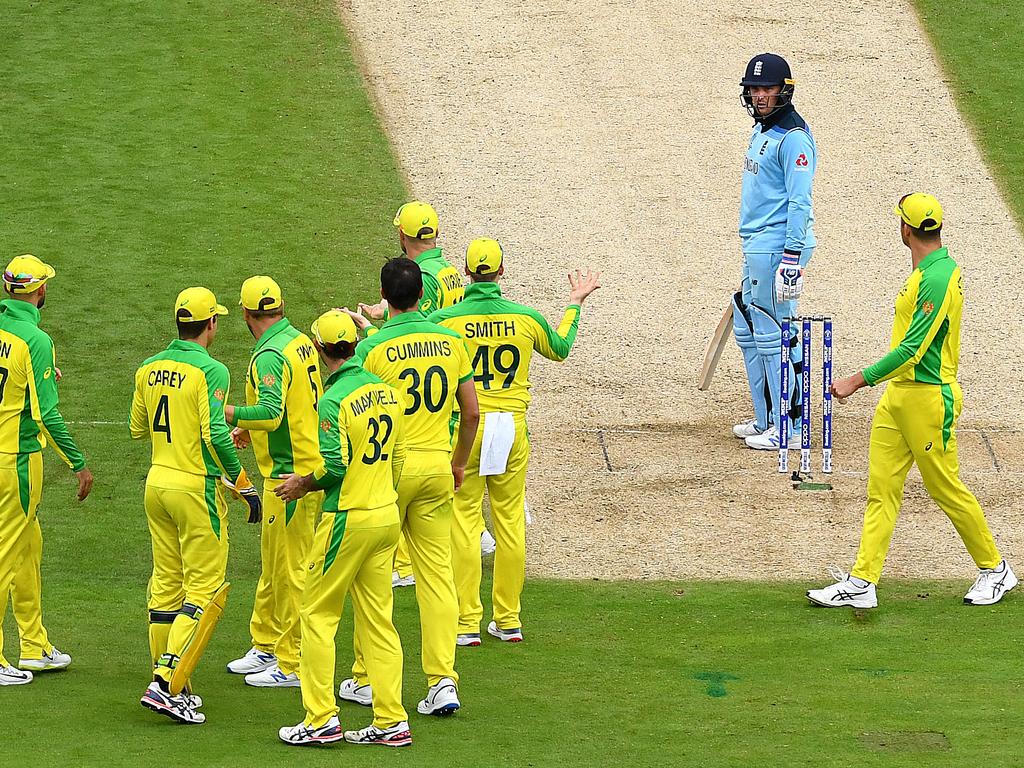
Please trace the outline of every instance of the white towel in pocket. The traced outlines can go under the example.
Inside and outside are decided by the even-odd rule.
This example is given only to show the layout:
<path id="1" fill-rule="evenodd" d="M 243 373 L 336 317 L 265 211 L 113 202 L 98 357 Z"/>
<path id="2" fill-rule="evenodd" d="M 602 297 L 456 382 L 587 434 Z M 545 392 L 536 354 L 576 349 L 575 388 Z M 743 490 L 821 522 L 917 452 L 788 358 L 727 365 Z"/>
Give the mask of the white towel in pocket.
<path id="1" fill-rule="evenodd" d="M 500 475 L 506 471 L 508 459 L 515 437 L 516 426 L 513 414 L 505 412 L 490 412 L 484 414 L 484 423 L 480 459 L 479 476 L 486 476 Z"/>

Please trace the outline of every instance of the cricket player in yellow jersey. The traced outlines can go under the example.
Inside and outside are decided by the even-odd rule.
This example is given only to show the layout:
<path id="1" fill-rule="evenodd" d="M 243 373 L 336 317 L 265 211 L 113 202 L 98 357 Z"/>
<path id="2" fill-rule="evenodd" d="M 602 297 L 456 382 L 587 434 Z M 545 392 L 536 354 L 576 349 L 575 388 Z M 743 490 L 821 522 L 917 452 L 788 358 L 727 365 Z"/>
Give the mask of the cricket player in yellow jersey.
<path id="1" fill-rule="evenodd" d="M 390 574 L 400 526 L 396 490 L 405 460 L 404 415 L 398 393 L 353 360 L 358 333 L 352 319 L 341 310 L 330 310 L 312 325 L 313 338 L 327 372 L 326 391 L 318 402 L 321 463 L 310 475 L 289 474 L 274 492 L 287 503 L 313 491 L 324 490 L 323 517 L 317 526 L 308 560 L 301 619 L 302 649 L 299 673 L 305 717 L 298 725 L 279 728 L 280 740 L 295 745 L 332 743 L 342 739 L 360 745 L 407 746 L 413 741 L 401 699 L 403 657 L 399 637 L 392 622 L 393 601 Z M 374 723 L 360 730 L 342 731 L 334 692 L 335 638 L 347 594 L 352 597 L 355 636 L 364 650 L 368 675 L 374 690 Z"/>
<path id="2" fill-rule="evenodd" d="M 31 548 L 41 542 L 36 515 L 42 492 L 43 468 L 41 451 L 48 441 L 79 478 L 78 499 L 83 501 L 91 490 L 93 478 L 58 409 L 54 344 L 48 334 L 39 328 L 40 312 L 46 299 L 48 281 L 55 275 L 54 269 L 31 254 L 12 259 L 2 277 L 7 298 L 0 302 L 0 485 L 0 625 L 3 621 L 12 584 L 33 559 Z M 0 626 L 0 686 L 26 684 L 33 680 L 32 672 L 12 666 L 3 655 L 3 634 Z M 28 584 L 22 576 L 17 589 L 23 596 L 26 589 L 35 592 L 29 597 L 38 605 L 41 586 L 35 577 Z M 42 670 L 47 660 L 45 652 L 37 659 L 26 659 L 23 648 L 22 665 Z"/>
<path id="3" fill-rule="evenodd" d="M 504 299 L 497 281 L 504 272 L 502 248 L 496 240 L 483 238 L 472 241 L 467 250 L 466 271 L 471 280 L 461 304 L 432 314 L 427 319 L 458 332 L 467 340 L 475 371 L 475 385 L 484 422 L 476 437 L 463 483 L 454 500 L 453 559 L 460 609 L 458 645 L 479 646 L 483 610 L 479 595 L 481 578 L 480 537 L 484 527 L 482 504 L 485 489 L 489 495 L 496 546 L 493 576 L 493 618 L 487 632 L 502 641 L 521 642 L 520 599 L 525 577 L 525 488 L 530 445 L 525 415 L 530 401 L 530 364 L 534 351 L 551 360 L 562 361 L 568 356 L 576 336 L 583 301 L 600 286 L 600 273 L 570 274 L 570 302 L 556 331 L 536 310 Z"/>
<path id="4" fill-rule="evenodd" d="M 962 409 L 962 392 L 957 380 L 963 300 L 961 271 L 941 242 L 943 211 L 938 199 L 928 194 L 915 193 L 902 197 L 893 212 L 899 217 L 902 243 L 909 248 L 913 270 L 900 291 L 896 301 L 890 352 L 876 363 L 855 374 L 833 383 L 833 395 L 844 399 L 863 387 L 890 381 L 875 411 L 871 432 L 866 507 L 861 542 L 855 566 L 849 575 L 836 570 L 837 583 L 806 593 L 812 603 L 828 607 L 876 608 L 876 585 L 880 577 L 901 505 L 906 474 L 916 462 L 927 492 L 951 520 L 981 572 L 963 600 L 970 605 L 989 605 L 997 602 L 1017 584 L 1017 578 L 999 552 L 977 499 L 960 480 L 955 427 Z"/>
<path id="5" fill-rule="evenodd" d="M 246 379 L 246 406 L 225 405 L 225 415 L 237 447 L 244 448 L 251 443 L 263 478 L 261 549 L 262 568 L 250 624 L 252 647 L 243 657 L 227 664 L 228 671 L 246 675 L 245 683 L 260 687 L 298 687 L 299 641 L 299 616 L 309 548 L 322 497 L 318 492 L 286 504 L 273 493 L 281 478 L 292 473 L 309 474 L 319 463 L 316 407 L 322 388 L 316 351 L 310 339 L 285 319 L 283 295 L 279 286 L 270 276 L 255 276 L 242 283 L 240 303 L 246 324 L 256 341 Z"/>
<path id="6" fill-rule="evenodd" d="M 218 331 L 218 317 L 228 313 L 207 288 L 197 287 L 184 289 L 176 298 L 174 315 L 179 336 L 165 350 L 146 360 L 137 371 L 130 415 L 131 438 L 151 440 L 151 467 L 146 480 L 144 503 L 152 541 L 153 569 L 148 590 L 149 636 L 154 668 L 153 680 L 141 698 L 141 705 L 182 723 L 203 723 L 206 717 L 197 711 L 203 702 L 187 688 L 177 690 L 182 673 L 190 674 L 223 607 L 227 586 L 225 579 L 228 548 L 227 506 L 220 482 L 225 481 L 249 506 L 249 523 L 259 523 L 261 515 L 260 497 L 239 462 L 223 412 L 231 384 L 226 366 L 211 357 L 208 350 Z"/>
<path id="7" fill-rule="evenodd" d="M 439 220 L 435 209 L 430 204 L 419 201 L 412 201 L 401 206 L 394 218 L 393 224 L 398 230 L 400 248 L 405 257 L 415 262 L 421 268 L 423 283 L 423 293 L 419 301 L 418 309 L 426 315 L 436 310 L 449 307 L 463 300 L 464 292 L 463 280 L 458 270 L 446 261 L 436 242 L 439 232 Z M 415 585 L 415 579 L 404 533 L 400 537 L 395 563 L 394 586 L 398 587 Z M 384 298 L 378 305 L 359 304 L 359 309 L 372 319 L 382 319 L 388 314 L 388 302 Z"/>
<path id="8" fill-rule="evenodd" d="M 452 572 L 451 535 L 454 493 L 462 479 L 480 419 L 469 354 L 465 341 L 454 331 L 427 321 L 418 308 L 423 288 L 422 271 L 413 261 L 393 258 L 381 270 L 382 293 L 389 305 L 391 316 L 378 333 L 360 342 L 356 353 L 366 369 L 403 393 L 408 453 L 398 491 L 398 507 L 416 578 L 416 593 L 420 614 L 423 670 L 427 678 L 428 692 L 417 708 L 421 714 L 450 715 L 461 707 L 457 692 L 459 678 L 454 667 L 459 610 Z M 371 702 L 374 690 L 367 683 L 363 660 L 367 650 L 357 642 L 353 677 L 343 682 L 338 696 L 364 705 Z M 457 402 L 461 413 L 458 438 L 453 452 L 451 424 Z M 352 316 L 365 325 L 368 319 Z M 479 535 L 476 554 L 479 561 Z"/>

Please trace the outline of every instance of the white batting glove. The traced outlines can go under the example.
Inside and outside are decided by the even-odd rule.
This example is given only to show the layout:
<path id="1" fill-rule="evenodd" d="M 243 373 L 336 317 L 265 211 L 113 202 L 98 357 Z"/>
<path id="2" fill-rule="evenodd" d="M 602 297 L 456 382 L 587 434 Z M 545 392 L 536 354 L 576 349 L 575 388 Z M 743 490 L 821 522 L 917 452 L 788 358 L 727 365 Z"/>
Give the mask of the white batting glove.
<path id="1" fill-rule="evenodd" d="M 800 299 L 803 289 L 804 279 L 803 275 L 804 271 L 800 265 L 798 255 L 785 254 L 775 278 L 775 285 L 777 300 L 781 302 Z"/>

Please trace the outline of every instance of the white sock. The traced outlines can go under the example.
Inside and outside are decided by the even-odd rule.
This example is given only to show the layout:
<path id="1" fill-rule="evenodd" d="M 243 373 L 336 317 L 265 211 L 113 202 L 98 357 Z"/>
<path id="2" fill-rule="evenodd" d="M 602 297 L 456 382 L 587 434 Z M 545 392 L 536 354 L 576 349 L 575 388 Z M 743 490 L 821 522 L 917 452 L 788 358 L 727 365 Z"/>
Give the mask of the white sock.
<path id="1" fill-rule="evenodd" d="M 850 579 L 851 583 L 860 588 L 864 588 L 872 583 L 856 576 L 851 576 Z"/>

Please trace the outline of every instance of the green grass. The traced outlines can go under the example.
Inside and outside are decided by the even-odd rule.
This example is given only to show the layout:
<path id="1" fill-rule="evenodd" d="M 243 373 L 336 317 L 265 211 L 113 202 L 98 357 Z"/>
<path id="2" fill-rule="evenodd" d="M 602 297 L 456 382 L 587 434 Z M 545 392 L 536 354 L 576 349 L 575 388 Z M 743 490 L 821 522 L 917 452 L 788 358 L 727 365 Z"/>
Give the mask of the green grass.
<path id="1" fill-rule="evenodd" d="M 185 285 L 205 284 L 233 307 L 243 278 L 264 271 L 283 283 L 291 319 L 304 327 L 325 307 L 374 296 L 377 266 L 396 249 L 390 215 L 404 197 L 402 181 L 363 90 L 331 0 L 5 2 L 0 62 L 5 181 L 0 187 L 0 259 L 31 250 L 57 267 L 43 321 L 58 343 L 64 411 L 97 476 L 93 497 L 79 507 L 68 472 L 49 452 L 43 508 L 45 617 L 53 641 L 76 656 L 69 672 L 40 675 L 32 686 L 0 690 L 6 756 L 13 766 L 138 765 L 187 760 L 198 765 L 350 765 L 671 766 L 943 766 L 1007 764 L 1018 750 L 1024 715 L 1016 649 L 1023 602 L 1016 596 L 994 609 L 966 609 L 958 603 L 963 584 L 884 585 L 882 609 L 864 615 L 810 609 L 801 598 L 806 585 L 529 583 L 525 597 L 527 643 L 459 651 L 465 709 L 447 722 L 412 716 L 416 746 L 399 754 L 347 747 L 302 752 L 276 743 L 276 728 L 302 717 L 298 691 L 249 690 L 222 665 L 248 646 L 247 620 L 259 568 L 257 533 L 234 508 L 229 576 L 236 587 L 196 681 L 210 719 L 202 728 L 179 727 L 142 709 L 136 702 L 149 677 L 144 594 L 151 556 L 142 503 L 148 448 L 128 442 L 124 424 L 87 424 L 125 421 L 135 366 L 169 340 L 173 296 Z M 965 83 L 986 83 L 965 100 L 1020 212 L 1020 130 L 1009 116 L 1021 89 L 1013 70 L 998 78 L 996 57 L 1013 62 L 1022 24 L 992 3 L 973 3 L 955 38 L 948 4 L 924 2 L 930 25 Z M 423 691 L 413 593 L 398 592 L 396 616 L 406 652 L 405 702 L 410 711 Z M 943 733 L 950 751 L 874 751 L 861 737 L 879 731 Z M 236 311 L 223 325 L 214 350 L 239 377 L 252 344 Z M 1006 33 L 991 52 L 976 40 L 1001 12 Z M 351 659 L 349 618 L 339 633 L 339 679 Z M 368 711 L 345 705 L 345 726 L 362 726 Z M 7 655 L 18 658 L 13 622 L 7 617 Z"/>
<path id="2" fill-rule="evenodd" d="M 67 528 L 50 519 L 47 586 L 48 621 L 53 639 L 77 655 L 70 671 L 39 676 L 33 686 L 3 691 L 4 700 L 30 716 L 5 718 L 5 733 L 26 765 L 139 765 L 150 755 L 190 753 L 206 765 L 378 765 L 398 760 L 401 765 L 592 766 L 945 766 L 998 765 L 1017 752 L 1024 714 L 1018 703 L 1024 693 L 1016 652 L 1022 603 L 1013 597 L 997 608 L 973 609 L 960 604 L 963 584 L 882 585 L 882 608 L 866 613 L 815 609 L 805 604 L 802 584 L 652 584 L 529 582 L 526 594 L 527 641 L 516 647 L 493 642 L 458 652 L 464 710 L 446 721 L 411 715 L 415 746 L 398 756 L 348 747 L 300 750 L 276 743 L 276 728 L 302 718 L 297 690 L 256 690 L 223 671 L 222 664 L 246 648 L 248 611 L 256 573 L 249 532 L 234 528 L 243 545 L 232 561 L 233 599 L 196 679 L 210 721 L 199 729 L 174 725 L 135 704 L 147 680 L 143 557 L 125 565 L 113 580 L 99 564 L 76 580 L 67 577 Z M 412 590 L 397 591 L 396 618 L 406 651 L 405 702 L 413 707 L 425 687 L 418 666 L 418 627 Z M 862 743 L 864 733 L 934 732 L 944 734 L 949 750 L 878 752 Z M 339 634 L 339 675 L 351 662 L 349 614 Z M 120 536 L 126 550 L 140 552 L 146 544 L 141 524 L 134 524 Z M 366 724 L 369 710 L 345 703 L 339 713 L 345 726 Z"/>
<path id="3" fill-rule="evenodd" d="M 1024 107 L 1024 44 L 1024 18 L 1017 3 L 1004 0 L 914 0 L 922 21 L 932 39 L 961 108 L 966 114 L 979 139 L 987 161 L 1019 223 L 1024 226 L 1024 125 L 1018 116 Z"/>

